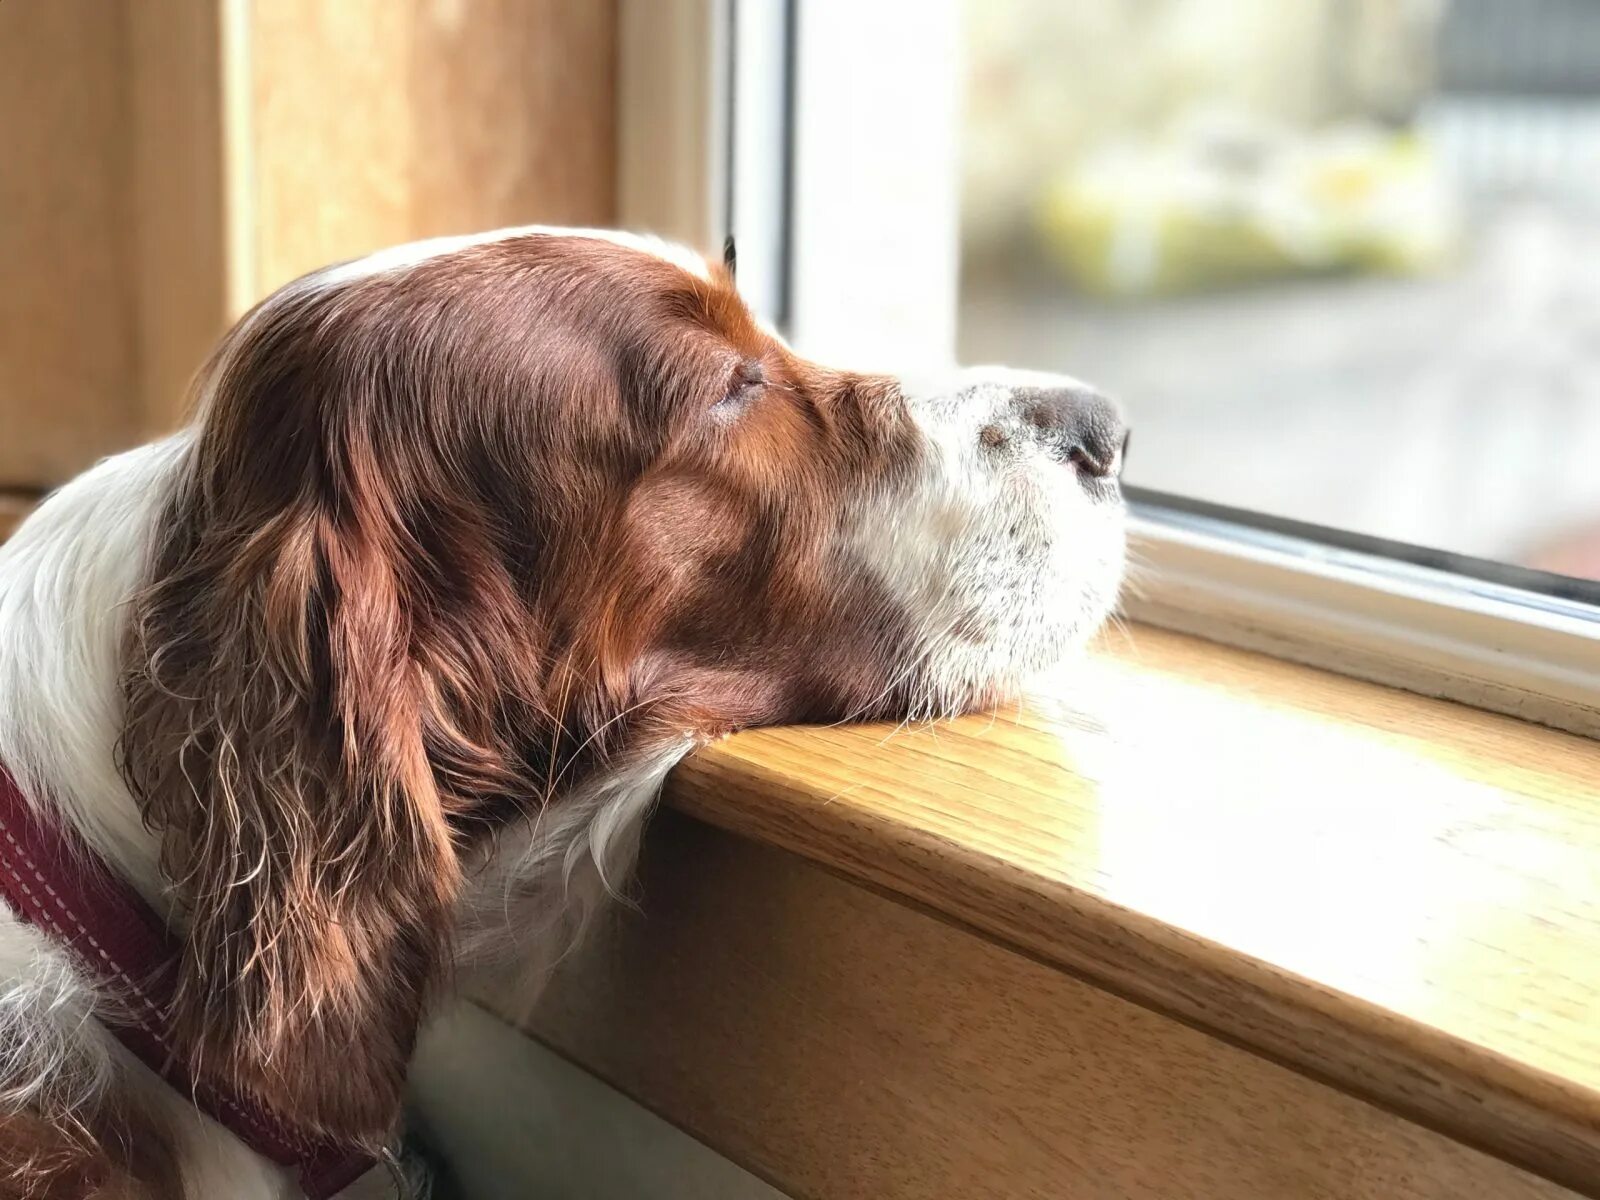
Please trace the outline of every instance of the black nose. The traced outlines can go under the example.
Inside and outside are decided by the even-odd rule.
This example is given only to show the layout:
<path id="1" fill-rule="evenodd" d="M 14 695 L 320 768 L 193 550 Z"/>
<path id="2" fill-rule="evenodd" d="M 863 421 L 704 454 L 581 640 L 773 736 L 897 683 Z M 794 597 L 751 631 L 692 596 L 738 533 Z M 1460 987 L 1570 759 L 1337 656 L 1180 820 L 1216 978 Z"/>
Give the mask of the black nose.
<path id="1" fill-rule="evenodd" d="M 1115 477 L 1121 473 L 1129 434 L 1119 407 L 1112 400 L 1088 388 L 1040 388 L 1018 390 L 1015 399 L 1023 420 L 1063 463 L 1071 463 L 1084 473 L 1098 478 Z"/>

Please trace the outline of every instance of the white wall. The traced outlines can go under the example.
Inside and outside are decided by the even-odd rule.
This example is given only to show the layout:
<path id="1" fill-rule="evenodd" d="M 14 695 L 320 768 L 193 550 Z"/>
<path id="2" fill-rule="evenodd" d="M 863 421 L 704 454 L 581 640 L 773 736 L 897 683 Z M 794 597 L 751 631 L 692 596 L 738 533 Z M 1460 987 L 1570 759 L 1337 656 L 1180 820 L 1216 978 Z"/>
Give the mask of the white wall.
<path id="1" fill-rule="evenodd" d="M 468 1200 L 783 1200 L 783 1194 L 473 1004 L 462 1002 L 445 1015 L 424 1035 L 412 1073 L 413 1110 L 433 1144 L 449 1159 Z"/>

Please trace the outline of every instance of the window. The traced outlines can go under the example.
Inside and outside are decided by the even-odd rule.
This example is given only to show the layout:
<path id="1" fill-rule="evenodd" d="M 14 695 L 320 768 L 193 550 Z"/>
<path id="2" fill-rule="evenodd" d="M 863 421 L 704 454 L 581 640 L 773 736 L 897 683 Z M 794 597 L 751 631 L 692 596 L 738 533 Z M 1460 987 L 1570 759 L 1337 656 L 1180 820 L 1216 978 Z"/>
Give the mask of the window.
<path id="1" fill-rule="evenodd" d="M 1146 570 L 1134 583 L 1132 615 L 1589 732 L 1600 730 L 1600 198 L 1600 9 L 1585 0 L 1096 0 L 1068 5 L 1051 0 L 727 0 L 709 61 L 723 81 L 712 140 L 723 186 L 709 228 L 737 230 L 747 293 L 804 351 L 826 360 L 881 367 L 960 360 L 1063 370 L 1098 383 L 1126 402 L 1135 431 L 1127 478 Z"/>
<path id="2" fill-rule="evenodd" d="M 1041 0 L 965 3 L 965 65 L 960 353 L 1072 370 L 1126 395 L 1138 414 L 1138 451 L 1129 480 L 1142 487 L 1473 557 L 1600 580 L 1600 142 L 1600 8 L 1586 0 L 1273 3 L 1269 0 L 1112 0 L 1066 5 Z"/>

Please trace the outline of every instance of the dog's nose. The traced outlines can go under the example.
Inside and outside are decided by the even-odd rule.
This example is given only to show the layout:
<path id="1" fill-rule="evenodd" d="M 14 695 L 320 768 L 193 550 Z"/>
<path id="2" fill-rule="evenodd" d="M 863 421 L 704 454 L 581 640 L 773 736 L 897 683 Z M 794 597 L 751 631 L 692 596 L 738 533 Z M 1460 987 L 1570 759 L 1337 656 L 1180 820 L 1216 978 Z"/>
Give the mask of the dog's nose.
<path id="1" fill-rule="evenodd" d="M 1064 387 L 1022 391 L 1016 398 L 1024 421 L 1061 462 L 1070 463 L 1086 474 L 1098 478 L 1116 477 L 1122 470 L 1129 433 L 1116 402 L 1088 388 Z"/>

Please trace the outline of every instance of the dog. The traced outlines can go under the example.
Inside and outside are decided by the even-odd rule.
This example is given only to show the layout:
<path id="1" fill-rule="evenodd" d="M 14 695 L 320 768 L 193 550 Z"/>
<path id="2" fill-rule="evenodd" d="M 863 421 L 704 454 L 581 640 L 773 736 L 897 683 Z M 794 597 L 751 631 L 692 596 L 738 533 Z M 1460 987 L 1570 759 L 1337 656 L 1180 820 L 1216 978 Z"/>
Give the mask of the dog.
<path id="1" fill-rule="evenodd" d="M 407 246 L 305 275 L 261 302 L 225 337 L 197 378 L 193 425 L 171 437 L 104 461 L 48 498 L 0 550 L 0 785 L 0 863 L 13 890 L 0 910 L 0 1196 L 195 1198 L 390 1195 L 407 1062 L 421 1021 L 460 971 L 482 962 L 551 962 L 630 872 L 645 816 L 666 773 L 696 746 L 750 725 L 942 717 L 988 706 L 1084 642 L 1114 606 L 1123 567 L 1125 423 L 1115 403 L 1070 378 L 985 367 L 926 382 L 833 369 L 803 359 L 745 308 L 728 264 L 641 235 L 531 227 Z"/>

